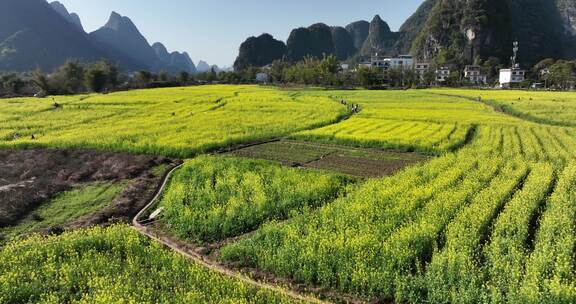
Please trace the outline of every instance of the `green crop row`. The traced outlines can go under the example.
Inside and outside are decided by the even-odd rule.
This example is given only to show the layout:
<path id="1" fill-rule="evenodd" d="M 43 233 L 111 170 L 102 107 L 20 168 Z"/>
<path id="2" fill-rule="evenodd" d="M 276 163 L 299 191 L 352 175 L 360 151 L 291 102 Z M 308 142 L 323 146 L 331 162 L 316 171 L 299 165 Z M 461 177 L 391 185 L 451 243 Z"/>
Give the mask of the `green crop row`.
<path id="1" fill-rule="evenodd" d="M 24 241 L 18 241 L 0 249 L 0 303 L 6 304 L 23 303 L 191 303 L 295 303 L 291 299 L 266 290 L 258 289 L 238 280 L 225 277 L 201 266 L 190 262 L 178 254 L 169 251 L 141 236 L 133 229 L 123 226 L 115 226 L 108 228 L 97 228 L 69 233 L 60 236 L 47 238 L 33 237 Z"/>
<path id="2" fill-rule="evenodd" d="M 291 212 L 307 208 L 316 208 L 336 198 L 346 185 L 353 180 L 334 174 L 281 167 L 276 163 L 227 157 L 211 157 L 203 156 L 187 162 L 173 177 L 159 205 L 166 211 L 162 214 L 162 223 L 179 236 L 197 242 L 213 242 L 240 235 L 256 229 L 266 222 L 286 219 Z"/>
<path id="3" fill-rule="evenodd" d="M 526 264 L 526 278 L 523 282 L 519 297 L 522 303 L 573 303 L 576 299 L 576 278 L 574 260 L 574 248 L 576 248 L 576 191 L 576 165 L 572 162 L 560 176 L 557 187 L 548 202 L 540 224 L 540 228 L 536 236 L 535 247 Z"/>
<path id="4" fill-rule="evenodd" d="M 533 231 L 532 227 L 542 207 L 547 194 L 551 190 L 554 179 L 554 170 L 549 164 L 537 164 L 532 167 L 529 175 L 522 189 L 515 194 L 495 223 L 489 245 L 485 248 L 484 253 L 486 258 L 485 273 L 487 280 L 487 298 L 493 303 L 501 303 L 518 302 L 517 295 L 524 277 L 524 266 L 530 250 L 530 244 Z M 477 267 L 473 268 L 477 271 Z"/>
<path id="5" fill-rule="evenodd" d="M 454 154 L 447 154 L 424 165 L 408 169 L 392 177 L 369 181 L 350 194 L 313 212 L 300 215 L 281 224 L 269 223 L 253 235 L 226 246 L 220 251 L 223 261 L 255 267 L 308 284 L 318 285 L 365 297 L 402 302 L 461 303 L 495 302 L 515 303 L 504 300 L 508 289 L 518 290 L 524 279 L 522 273 L 531 250 L 527 244 L 538 224 L 534 221 L 558 171 L 574 157 L 568 148 L 573 144 L 567 128 L 520 124 L 516 125 L 480 125 L 472 143 Z M 568 293 L 574 281 L 571 277 L 556 289 Z M 516 274 L 502 274 L 499 264 L 517 261 L 504 270 L 517 270 Z M 570 192 L 568 187 L 559 186 L 556 192 L 566 195 Z M 576 208 L 564 206 L 570 211 Z M 570 196 L 566 200 L 575 200 Z"/>

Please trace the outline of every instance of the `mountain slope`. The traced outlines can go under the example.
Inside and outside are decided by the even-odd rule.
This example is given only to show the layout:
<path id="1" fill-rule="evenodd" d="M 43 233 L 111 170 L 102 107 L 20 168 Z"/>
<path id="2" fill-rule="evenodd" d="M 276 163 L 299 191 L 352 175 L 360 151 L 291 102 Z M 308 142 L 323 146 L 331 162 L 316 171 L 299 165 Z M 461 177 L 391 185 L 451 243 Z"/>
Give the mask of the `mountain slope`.
<path id="1" fill-rule="evenodd" d="M 419 57 L 435 59 L 441 62 L 452 62 L 462 64 L 470 63 L 473 56 L 482 58 L 497 57 L 504 63 L 508 63 L 512 52 L 512 42 L 516 40 L 520 43 L 519 61 L 526 65 L 530 65 L 544 58 L 561 58 L 566 56 L 570 50 L 571 32 L 575 23 L 572 16 L 576 9 L 576 3 L 572 0 L 508 0 L 504 1 L 484 0 L 444 0 L 435 2 L 424 28 L 413 43 L 412 51 Z"/>
<path id="2" fill-rule="evenodd" d="M 0 5 L 0 70 L 25 71 L 41 68 L 50 72 L 70 58 L 75 58 L 84 61 L 95 61 L 105 57 L 110 57 L 110 54 L 92 42 L 86 34 L 78 29 L 60 15 L 47 3 L 43 0 L 1 0 Z"/>
<path id="3" fill-rule="evenodd" d="M 283 58 L 286 54 L 286 45 L 281 41 L 274 39 L 274 37 L 268 34 L 263 34 L 258 37 L 251 37 L 241 44 L 239 51 L 239 54 L 234 64 L 234 68 L 237 70 L 241 70 L 251 66 L 261 67 L 271 63 L 275 60 Z"/>
<path id="4" fill-rule="evenodd" d="M 338 60 L 345 60 L 354 55 L 357 51 L 357 50 L 354 44 L 354 40 L 350 34 L 345 28 L 341 27 L 332 27 L 331 31 L 332 35 L 333 45 L 334 43 L 334 54 Z"/>
<path id="5" fill-rule="evenodd" d="M 389 55 L 399 53 L 395 46 L 397 41 L 399 37 L 399 33 L 392 32 L 388 24 L 381 19 L 379 15 L 376 15 L 370 24 L 369 34 L 365 41 L 361 50 L 361 56 L 369 56 L 373 55 L 377 53 L 383 55 Z"/>
<path id="6" fill-rule="evenodd" d="M 404 54 L 408 54 L 412 47 L 413 42 L 424 27 L 429 17 L 430 12 L 438 0 L 425 0 L 419 7 L 416 12 L 403 23 L 399 30 L 400 34 L 396 43 L 396 48 L 400 53 Z"/>
<path id="7" fill-rule="evenodd" d="M 151 46 L 161 63 L 160 68 L 171 74 L 176 74 L 182 72 L 187 72 L 193 74 L 197 73 L 196 67 L 190 57 L 188 53 L 184 52 L 185 53 L 175 52 L 169 53 L 166 47 L 162 43 L 156 42 Z"/>
<path id="8" fill-rule="evenodd" d="M 357 50 L 361 49 L 368 36 L 370 27 L 370 23 L 367 21 L 361 20 L 363 21 L 360 21 L 354 22 L 346 26 L 346 29 L 350 34 L 353 39 L 354 45 Z"/>
<path id="9" fill-rule="evenodd" d="M 50 4 L 52 8 L 68 21 L 76 26 L 79 30 L 84 31 L 80 18 L 76 13 L 69 13 L 65 6 L 61 3 L 57 1 L 54 1 L 50 3 Z"/>
<path id="10" fill-rule="evenodd" d="M 140 32 L 131 20 L 127 17 L 122 16 L 113 11 L 106 25 L 90 34 L 93 39 L 99 43 L 133 58 L 143 66 L 150 70 L 157 71 L 162 67 L 161 63 L 155 52 L 146 39 Z"/>
<path id="11" fill-rule="evenodd" d="M 202 73 L 209 72 L 212 68 L 207 62 L 200 60 L 196 66 L 198 73 Z"/>
<path id="12" fill-rule="evenodd" d="M 332 37 L 332 33 L 330 27 L 322 23 L 318 23 L 306 28 L 298 28 L 292 31 L 287 42 L 287 55 L 289 60 L 293 61 L 297 61 L 301 60 L 307 56 L 318 58 L 321 58 L 325 55 L 329 55 L 334 53 L 334 45 Z"/>

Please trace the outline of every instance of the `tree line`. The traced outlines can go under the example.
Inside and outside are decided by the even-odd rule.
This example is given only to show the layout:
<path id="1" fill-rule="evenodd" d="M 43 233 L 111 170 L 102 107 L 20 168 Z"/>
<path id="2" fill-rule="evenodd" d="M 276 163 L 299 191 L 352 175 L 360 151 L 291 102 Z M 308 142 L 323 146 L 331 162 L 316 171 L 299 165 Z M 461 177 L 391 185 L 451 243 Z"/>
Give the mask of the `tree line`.
<path id="1" fill-rule="evenodd" d="M 122 72 L 116 63 L 106 60 L 88 64 L 75 60 L 69 60 L 52 73 L 46 73 L 40 70 L 29 73 L 8 73 L 0 74 L 0 97 L 24 96 L 69 95 L 83 93 L 104 93 L 124 90 L 148 88 L 183 86 L 201 83 L 209 83 L 219 81 L 218 73 L 213 70 L 203 73 L 193 75 L 187 72 L 182 72 L 176 75 L 161 71 L 156 73 L 144 70 L 132 73 Z"/>
<path id="2" fill-rule="evenodd" d="M 30 73 L 18 74 L 12 73 L 0 74 L 0 96 L 28 96 L 63 95 L 95 92 L 99 93 L 144 88 L 170 87 L 212 83 L 243 84 L 257 83 L 257 74 L 266 74 L 265 83 L 277 85 L 302 85 L 347 88 L 361 87 L 368 88 L 403 88 L 426 87 L 438 85 L 434 68 L 420 75 L 411 69 L 389 69 L 385 71 L 359 66 L 348 69 L 343 69 L 340 61 L 333 55 L 326 55 L 321 58 L 308 56 L 297 62 L 292 62 L 286 59 L 277 60 L 263 68 L 250 66 L 239 71 L 225 72 L 210 71 L 195 75 L 185 72 L 174 75 L 163 72 L 140 71 L 133 73 L 121 72 L 115 63 L 105 60 L 87 65 L 76 60 L 70 60 L 50 75 L 39 70 Z M 526 80 L 521 86 L 527 88 L 534 83 L 538 83 L 540 88 L 559 90 L 570 90 L 576 87 L 576 61 L 544 59 L 528 71 Z M 483 74 L 487 76 L 487 87 L 497 86 L 499 70 L 506 67 L 495 58 L 484 60 L 476 60 Z M 463 76 L 463 68 L 453 68 L 449 77 L 442 85 L 450 87 L 462 87 L 479 85 L 468 82 Z"/>

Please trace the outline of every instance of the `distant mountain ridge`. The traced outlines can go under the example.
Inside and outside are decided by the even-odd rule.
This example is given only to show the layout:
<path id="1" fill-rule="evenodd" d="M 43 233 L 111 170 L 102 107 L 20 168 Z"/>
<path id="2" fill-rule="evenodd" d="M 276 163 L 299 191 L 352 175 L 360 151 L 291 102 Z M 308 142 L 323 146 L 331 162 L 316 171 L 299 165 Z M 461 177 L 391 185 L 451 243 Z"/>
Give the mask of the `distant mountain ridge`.
<path id="1" fill-rule="evenodd" d="M 427 0 L 416 14 L 402 27 L 400 32 L 393 32 L 387 23 L 381 19 L 379 15 L 375 16 L 371 22 L 361 20 L 349 24 L 345 27 L 331 26 L 321 23 L 314 24 L 307 28 L 303 27 L 293 30 L 284 46 L 286 51 L 271 57 L 261 55 L 268 52 L 270 45 L 253 45 L 249 50 L 245 47 L 252 37 L 245 41 L 242 45 L 235 66 L 237 70 L 249 66 L 262 66 L 284 57 L 291 61 L 298 61 L 307 56 L 319 58 L 325 55 L 334 55 L 340 60 L 363 57 L 368 57 L 377 53 L 383 55 L 395 55 L 408 53 L 415 38 L 424 25 L 423 19 L 427 17 L 424 11 L 432 0 Z"/>
<path id="2" fill-rule="evenodd" d="M 187 53 L 174 52 L 160 55 L 148 42 L 135 25 L 129 18 L 113 12 L 108 21 L 103 27 L 89 34 L 84 31 L 80 18 L 77 14 L 69 12 L 63 4 L 57 1 L 48 4 L 45 0 L 0 0 L 0 71 L 30 71 L 38 68 L 50 72 L 63 64 L 69 59 L 77 59 L 83 62 L 93 62 L 103 59 L 108 59 L 118 63 L 120 67 L 128 71 L 149 70 L 155 72 L 164 71 L 173 74 L 183 71 L 191 73 L 197 73 L 195 65 Z"/>
<path id="3" fill-rule="evenodd" d="M 62 64 L 69 58 L 75 58 L 85 61 L 96 61 L 103 58 L 121 59 L 119 54 L 109 51 L 93 42 L 86 33 L 78 30 L 77 26 L 73 25 L 44 0 L 1 0 L 0 5 L 0 70 L 9 71 L 27 71 L 39 68 L 50 71 Z M 126 60 L 125 64 L 133 68 L 132 62 Z"/>
<path id="4" fill-rule="evenodd" d="M 75 13 L 70 13 L 64 5 L 58 1 L 54 1 L 50 3 L 50 4 L 54 10 L 71 23 L 77 26 L 78 29 L 84 32 L 85 31 L 82 24 L 80 17 Z"/>
<path id="5" fill-rule="evenodd" d="M 166 47 L 162 43 L 156 42 L 151 46 L 162 65 L 168 73 L 175 74 L 181 72 L 187 72 L 192 74 L 196 74 L 198 72 L 196 67 L 192 60 L 187 52 L 180 53 L 176 51 L 171 53 L 169 53 Z"/>
<path id="6" fill-rule="evenodd" d="M 101 28 L 89 34 L 91 38 L 99 43 L 133 58 L 143 65 L 148 70 L 157 71 L 161 69 L 162 65 L 160 60 L 144 36 L 139 31 L 133 22 L 127 17 L 122 16 L 113 11 L 108 22 Z"/>
<path id="7" fill-rule="evenodd" d="M 391 56 L 401 54 L 411 54 L 421 60 L 445 64 L 464 65 L 494 57 L 504 64 L 509 64 L 509 59 L 512 54 L 512 41 L 520 42 L 520 62 L 526 65 L 531 65 L 544 58 L 567 59 L 576 58 L 576 0 L 425 0 L 411 17 L 407 19 L 397 32 L 391 31 L 387 23 L 377 15 L 370 23 L 366 21 L 357 21 L 346 26 L 346 30 L 352 39 L 355 51 L 349 51 L 349 38 L 344 36 L 341 30 L 333 31 L 333 49 L 330 53 L 324 46 L 322 54 L 334 54 L 341 60 L 348 55 L 348 59 L 356 60 L 376 54 Z M 287 58 L 294 61 L 307 56 L 322 57 L 317 48 L 326 41 L 306 38 L 306 27 L 293 30 L 286 44 L 287 53 L 273 59 Z M 258 58 L 263 49 L 253 49 L 254 54 L 241 52 L 237 61 L 244 62 L 243 66 L 266 64 L 271 62 L 249 62 L 249 58 Z"/>

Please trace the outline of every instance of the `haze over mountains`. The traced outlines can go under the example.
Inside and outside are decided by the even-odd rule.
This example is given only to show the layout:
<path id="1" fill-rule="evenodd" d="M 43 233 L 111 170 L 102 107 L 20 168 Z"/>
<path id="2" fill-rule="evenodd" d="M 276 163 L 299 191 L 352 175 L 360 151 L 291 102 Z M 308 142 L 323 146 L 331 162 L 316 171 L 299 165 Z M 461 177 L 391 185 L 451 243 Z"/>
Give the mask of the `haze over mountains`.
<path id="1" fill-rule="evenodd" d="M 359 20 L 344 27 L 333 27 L 320 23 L 304 28 L 294 29 L 285 44 L 266 34 L 258 37 L 250 37 L 240 47 L 240 53 L 234 67 L 241 69 L 250 66 L 261 66 L 266 65 L 277 59 L 286 58 L 292 61 L 300 60 L 306 56 L 320 57 L 324 54 L 333 54 L 341 60 L 349 59 L 355 61 L 375 54 L 386 55 L 412 54 L 421 60 L 446 64 L 469 64 L 478 59 L 485 60 L 493 56 L 506 65 L 512 53 L 512 42 L 517 40 L 520 44 L 520 62 L 528 66 L 546 58 L 576 58 L 576 0 L 505 0 L 501 1 L 487 0 L 425 0 L 418 9 L 401 27 L 398 32 L 393 32 L 385 21 L 376 15 L 371 22 Z"/>
<path id="2" fill-rule="evenodd" d="M 80 18 L 77 14 L 68 12 L 65 6 L 56 1 L 49 3 L 44 0 L 1 0 L 0 5 L 0 71 L 29 71 L 39 68 L 45 71 L 51 72 L 71 58 L 77 59 L 85 62 L 92 62 L 104 59 L 108 59 L 118 63 L 120 67 L 128 71 L 147 70 L 156 72 L 165 71 L 174 74 L 183 71 L 190 73 L 199 72 L 187 52 L 169 52 L 164 45 L 158 42 L 150 45 L 146 39 L 130 19 L 115 12 L 111 14 L 108 22 L 101 28 L 91 33 L 85 33 Z"/>

